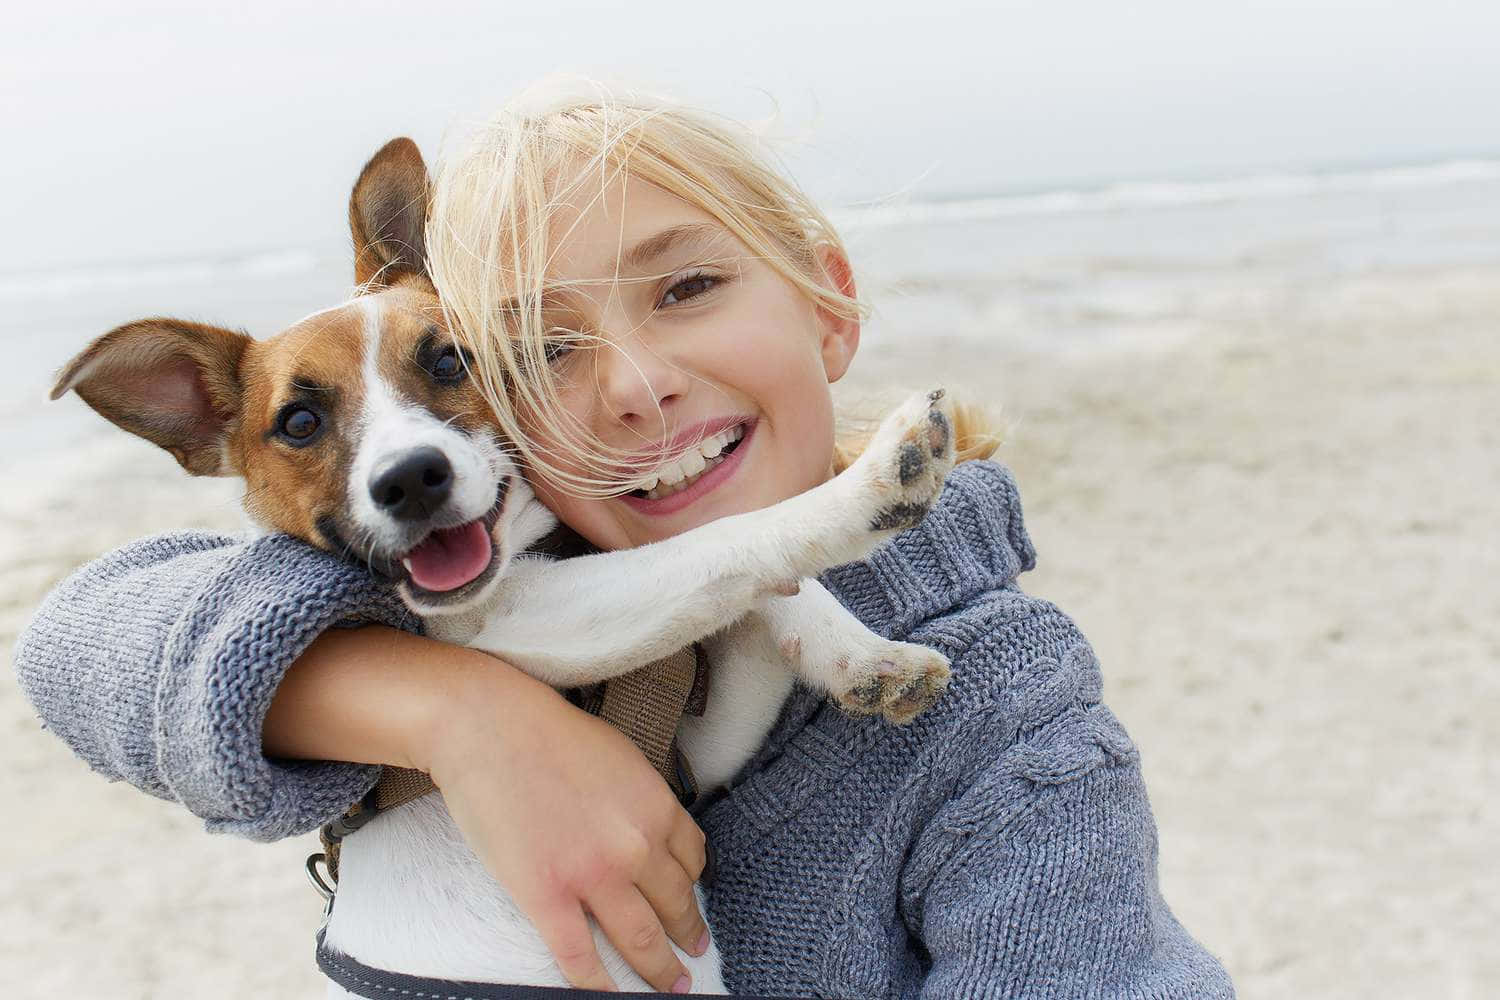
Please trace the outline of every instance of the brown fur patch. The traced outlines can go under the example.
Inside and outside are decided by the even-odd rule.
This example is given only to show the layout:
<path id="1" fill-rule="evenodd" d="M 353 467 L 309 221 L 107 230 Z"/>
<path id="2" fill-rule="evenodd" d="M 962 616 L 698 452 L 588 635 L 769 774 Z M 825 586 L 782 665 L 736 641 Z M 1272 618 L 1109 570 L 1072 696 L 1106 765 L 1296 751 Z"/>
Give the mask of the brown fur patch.
<path id="1" fill-rule="evenodd" d="M 318 517 L 346 506 L 347 472 L 355 444 L 352 434 L 364 399 L 360 375 L 364 345 L 364 312 L 353 304 L 315 315 L 271 339 L 256 344 L 246 353 L 242 420 L 230 445 L 231 460 L 247 482 L 245 506 L 252 516 L 265 525 L 327 547 L 316 527 Z M 308 445 L 300 448 L 279 438 L 274 431 L 285 406 L 304 402 L 320 417 L 318 436 Z"/>

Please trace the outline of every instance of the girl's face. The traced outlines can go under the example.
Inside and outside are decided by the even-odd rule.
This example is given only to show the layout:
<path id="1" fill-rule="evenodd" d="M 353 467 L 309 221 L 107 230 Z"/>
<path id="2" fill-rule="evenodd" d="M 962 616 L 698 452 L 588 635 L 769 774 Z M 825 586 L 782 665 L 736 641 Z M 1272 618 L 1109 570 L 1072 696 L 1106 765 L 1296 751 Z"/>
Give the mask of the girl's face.
<path id="1" fill-rule="evenodd" d="M 552 362 L 565 387 L 561 402 L 569 415 L 606 444 L 632 454 L 665 458 L 654 494 L 635 492 L 607 499 L 580 498 L 533 476 L 539 498 L 567 525 L 601 549 L 629 548 L 671 536 L 726 515 L 759 509 L 811 488 L 830 477 L 834 436 L 830 384 L 844 374 L 858 344 L 859 323 L 818 307 L 768 265 L 756 258 L 710 215 L 654 185 L 623 177 L 581 207 L 563 211 L 553 223 L 554 254 L 546 316 L 549 326 L 585 331 L 602 339 L 584 348 L 565 349 Z M 833 290 L 854 294 L 847 261 L 829 251 L 820 260 Z M 533 420 L 525 427 L 537 444 L 556 456 L 556 440 Z M 699 458 L 717 445 L 725 446 L 717 458 Z"/>

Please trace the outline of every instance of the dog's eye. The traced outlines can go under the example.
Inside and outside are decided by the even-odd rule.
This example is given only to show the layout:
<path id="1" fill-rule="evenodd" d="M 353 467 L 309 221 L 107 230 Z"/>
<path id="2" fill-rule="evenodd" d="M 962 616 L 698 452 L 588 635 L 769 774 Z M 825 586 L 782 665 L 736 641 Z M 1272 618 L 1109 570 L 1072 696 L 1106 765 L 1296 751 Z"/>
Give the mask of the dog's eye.
<path id="1" fill-rule="evenodd" d="M 296 442 L 307 441 L 316 433 L 320 425 L 320 419 L 312 410 L 302 407 L 289 409 L 281 416 L 279 427 L 280 433 Z"/>
<path id="2" fill-rule="evenodd" d="M 466 373 L 465 366 L 455 346 L 450 344 L 444 347 L 431 361 L 428 370 L 435 379 L 445 382 L 455 382 L 463 378 Z"/>

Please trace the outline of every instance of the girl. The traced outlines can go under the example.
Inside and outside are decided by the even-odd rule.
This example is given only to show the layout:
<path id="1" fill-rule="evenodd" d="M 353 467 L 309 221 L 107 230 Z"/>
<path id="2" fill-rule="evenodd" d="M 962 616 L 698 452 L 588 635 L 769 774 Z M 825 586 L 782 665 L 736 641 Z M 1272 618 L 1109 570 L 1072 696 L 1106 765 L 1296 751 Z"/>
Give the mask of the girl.
<path id="1" fill-rule="evenodd" d="M 667 939 L 697 955 L 708 942 L 691 893 L 711 841 L 717 861 L 709 908 L 732 988 L 748 993 L 852 997 L 1231 996 L 1224 971 L 1175 921 L 1157 889 L 1155 830 L 1132 744 L 1099 699 L 1101 678 L 1091 650 L 1068 617 L 1015 584 L 1034 559 L 1009 472 L 985 460 L 960 464 L 930 516 L 868 561 L 835 569 L 822 582 L 877 633 L 934 646 L 953 660 L 953 683 L 939 704 L 907 728 L 845 716 L 805 694 L 793 695 L 765 746 L 730 790 L 689 817 L 626 739 L 504 663 L 432 641 L 367 574 L 285 538 L 170 536 L 133 544 L 82 569 L 50 595 L 19 644 L 16 663 L 28 693 L 50 726 L 96 769 L 182 803 L 216 828 L 266 840 L 308 830 L 339 814 L 370 787 L 383 763 L 428 770 L 479 855 L 538 925 L 571 983 L 608 989 L 588 928 L 589 914 L 653 987 L 683 992 L 691 986 Z M 595 91 L 581 98 L 517 100 L 441 170 L 426 238 L 428 258 L 454 327 L 475 350 L 474 371 L 543 499 L 571 529 L 602 549 L 636 546 L 797 494 L 833 475 L 849 458 L 835 440 L 829 384 L 845 374 L 859 343 L 861 309 L 845 250 L 826 218 L 730 125 L 665 103 Z M 727 425 L 744 431 L 732 456 L 695 473 L 673 467 L 675 441 Z"/>

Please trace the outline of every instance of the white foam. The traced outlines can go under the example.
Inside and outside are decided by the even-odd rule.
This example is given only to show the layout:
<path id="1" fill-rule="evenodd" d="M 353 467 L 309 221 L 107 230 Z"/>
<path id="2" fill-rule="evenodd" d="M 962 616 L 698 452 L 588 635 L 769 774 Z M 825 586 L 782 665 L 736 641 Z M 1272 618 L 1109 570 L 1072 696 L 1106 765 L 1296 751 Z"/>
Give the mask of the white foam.
<path id="1" fill-rule="evenodd" d="M 263 279 L 308 273 L 316 269 L 321 259 L 312 251 L 300 247 L 234 257 L 152 262 L 138 265 L 112 264 L 41 271 L 0 273 L 0 302 L 69 298 L 101 291 L 157 286 L 177 287 L 240 279 Z"/>
<path id="2" fill-rule="evenodd" d="M 1423 165 L 1336 172 L 1261 173 L 1206 180 L 1121 182 L 1093 189 L 1074 189 L 936 202 L 906 201 L 856 207 L 833 213 L 837 224 L 853 229 L 877 229 L 897 226 L 982 221 L 1014 217 L 1178 207 L 1304 197 L 1319 195 L 1407 190 L 1500 180 L 1500 160 L 1470 159 Z"/>
<path id="3" fill-rule="evenodd" d="M 1474 158 L 1410 166 L 1396 166 L 1346 171 L 1264 172 L 1213 179 L 1122 182 L 1100 186 L 943 201 L 896 200 L 845 208 L 831 213 L 838 226 L 851 230 L 872 230 L 915 225 L 976 222 L 1010 218 L 1159 209 L 1342 194 L 1377 193 L 1500 181 L 1500 159 Z M 103 291 L 157 287 L 203 286 L 215 282 L 299 276 L 332 264 L 329 254 L 306 248 L 291 248 L 236 256 L 127 264 L 108 264 L 0 274 L 0 302 L 62 300 Z"/>

